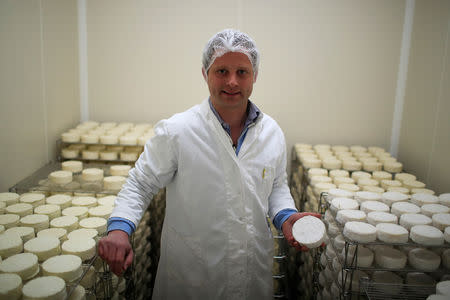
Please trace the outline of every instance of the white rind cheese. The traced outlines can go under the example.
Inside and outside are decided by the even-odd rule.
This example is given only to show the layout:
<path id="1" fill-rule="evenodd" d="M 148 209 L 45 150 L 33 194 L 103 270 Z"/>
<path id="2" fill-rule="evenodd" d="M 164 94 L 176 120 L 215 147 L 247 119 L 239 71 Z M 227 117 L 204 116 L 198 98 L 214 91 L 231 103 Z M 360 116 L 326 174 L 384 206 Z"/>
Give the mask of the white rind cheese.
<path id="1" fill-rule="evenodd" d="M 387 212 L 378 211 L 374 211 L 367 214 L 367 222 L 372 225 L 375 226 L 378 224 L 383 223 L 388 223 L 397 224 L 398 222 L 398 218 L 397 216 Z"/>
<path id="2" fill-rule="evenodd" d="M 108 219 L 110 216 L 113 210 L 113 207 L 108 205 L 98 205 L 100 206 L 89 208 L 89 209 L 88 213 L 89 217 L 100 217 L 106 219 Z"/>
<path id="3" fill-rule="evenodd" d="M 396 192 L 386 192 L 382 194 L 381 201 L 390 207 L 395 203 L 400 202 L 407 202 L 410 200 L 409 199 L 408 195 L 402 193 Z"/>
<path id="4" fill-rule="evenodd" d="M 126 182 L 126 178 L 122 176 L 107 176 L 109 177 L 105 177 L 103 181 L 105 190 L 120 190 L 125 183 Z"/>
<path id="5" fill-rule="evenodd" d="M 20 216 L 15 214 L 2 214 L 4 215 L 0 215 L 0 225 L 3 225 L 5 229 L 6 229 L 18 226 L 19 224 Z"/>
<path id="6" fill-rule="evenodd" d="M 98 205 L 109 206 L 113 206 L 114 208 L 115 204 L 116 196 L 106 196 L 97 199 Z"/>
<path id="7" fill-rule="evenodd" d="M 74 216 L 63 216 L 54 219 L 50 222 L 50 226 L 53 228 L 63 228 L 67 230 L 67 232 L 70 232 L 78 228 L 79 224 L 78 223 L 78 218 Z"/>
<path id="8" fill-rule="evenodd" d="M 95 181 L 99 181 L 103 179 L 103 171 L 102 169 L 94 168 L 87 168 L 89 169 L 84 169 L 82 172 L 82 180 L 87 181 L 91 181 L 89 182 Z"/>
<path id="9" fill-rule="evenodd" d="M 62 185 L 72 182 L 72 172 L 68 171 L 62 171 L 64 170 L 60 171 L 55 171 L 50 173 L 48 177 L 51 182 L 55 184 Z"/>
<path id="10" fill-rule="evenodd" d="M 37 233 L 37 237 L 42 237 L 46 236 L 55 237 L 57 238 L 62 242 L 66 240 L 67 240 L 67 230 L 63 228 L 50 228 L 42 230 L 41 231 Z"/>
<path id="11" fill-rule="evenodd" d="M 79 257 L 84 261 L 88 260 L 95 256 L 96 250 L 96 243 L 94 239 L 90 238 L 81 238 L 78 237 L 74 238 L 70 238 L 62 244 L 61 248 L 63 254 L 70 254 L 75 255 Z"/>
<path id="12" fill-rule="evenodd" d="M 79 197 L 77 197 L 73 198 L 72 203 L 73 206 L 82 207 L 86 207 L 88 208 L 97 206 L 97 200 L 95 197 L 81 196 Z"/>
<path id="13" fill-rule="evenodd" d="M 113 176 L 122 176 L 127 177 L 130 170 L 131 170 L 131 166 L 127 165 L 114 165 L 110 167 L 110 174 Z"/>
<path id="14" fill-rule="evenodd" d="M 440 295 L 450 296 L 450 280 L 445 280 L 447 281 L 442 281 L 438 283 L 437 282 L 436 288 L 436 292 L 439 296 Z"/>
<path id="15" fill-rule="evenodd" d="M 439 198 L 436 196 L 428 194 L 420 193 L 416 194 L 413 194 L 411 197 L 411 203 L 421 206 L 428 204 L 438 204 L 439 202 Z"/>
<path id="16" fill-rule="evenodd" d="M 67 208 L 62 211 L 62 215 L 65 216 L 74 216 L 78 218 L 78 220 L 84 219 L 84 218 L 88 217 L 88 209 L 87 207 L 77 206 L 73 206 Z"/>
<path id="17" fill-rule="evenodd" d="M 16 193 L 4 192 L 2 193 L 0 193 L 0 202 L 3 202 L 8 206 L 19 202 L 20 195 Z"/>
<path id="18" fill-rule="evenodd" d="M 20 226 L 25 226 L 32 227 L 34 228 L 36 233 L 44 229 L 49 228 L 49 218 L 47 215 L 33 214 L 32 215 L 28 215 L 21 218 L 19 224 L 20 222 Z"/>
<path id="19" fill-rule="evenodd" d="M 37 255 L 39 262 L 42 262 L 49 258 L 53 256 L 59 255 L 61 252 L 60 244 L 60 240 L 56 237 L 48 236 L 41 236 L 30 240 L 24 244 L 24 252 L 28 252 Z"/>
<path id="20" fill-rule="evenodd" d="M 67 296 L 66 286 L 64 280 L 58 277 L 54 276 L 42 276 L 34 279 L 28 282 L 24 285 L 22 290 L 23 294 L 23 300 L 64 300 Z"/>
<path id="21" fill-rule="evenodd" d="M 432 219 L 433 226 L 434 226 L 440 230 L 443 231 L 447 230 L 445 229 L 450 226 L 450 213 L 436 213 L 438 214 L 433 214 Z"/>
<path id="22" fill-rule="evenodd" d="M 416 225 L 411 228 L 410 232 L 410 236 L 411 240 L 412 240 L 418 244 L 426 246 L 430 246 L 441 245 L 444 243 L 444 236 L 442 232 L 438 229 L 432 226 L 426 225 Z"/>
<path id="23" fill-rule="evenodd" d="M 424 249 L 420 248 L 416 248 L 409 251 L 408 256 L 408 261 L 410 265 L 416 269 L 421 271 L 430 272 L 434 271 L 439 268 L 441 261 L 440 256 L 429 250 Z"/>
<path id="24" fill-rule="evenodd" d="M 8 214 L 15 214 L 21 216 L 19 217 L 23 217 L 27 215 L 33 214 L 33 207 L 31 204 L 25 203 L 17 203 L 6 207 L 5 212 Z"/>
<path id="25" fill-rule="evenodd" d="M 4 274 L 0 274 L 0 299 L 3 300 L 18 300 L 21 298 L 22 294 L 22 280 L 20 276 L 16 274 L 6 273 Z"/>
<path id="26" fill-rule="evenodd" d="M 48 204 L 52 204 L 60 206 L 61 210 L 71 206 L 72 197 L 68 195 L 67 195 L 57 194 L 59 195 L 54 195 L 46 199 L 46 203 Z"/>
<path id="27" fill-rule="evenodd" d="M 301 244 L 309 248 L 314 248 L 318 247 L 322 244 L 325 237 L 325 226 L 323 222 L 318 218 L 311 216 L 306 216 L 297 220 L 294 224 L 292 229 L 292 233 L 295 240 Z"/>
<path id="28" fill-rule="evenodd" d="M 421 213 L 429 217 L 431 217 L 435 214 L 446 214 L 450 212 L 450 208 L 446 206 L 439 204 L 426 204 L 421 206 Z"/>
<path id="29" fill-rule="evenodd" d="M 410 230 L 413 226 L 418 225 L 431 225 L 433 220 L 429 217 L 421 214 L 404 214 L 402 215 L 401 215 L 399 223 L 408 230 Z"/>
<path id="30" fill-rule="evenodd" d="M 344 209 L 347 210 L 357 210 L 359 207 L 359 205 L 357 201 L 353 199 L 347 198 L 334 198 L 331 202 L 330 210 L 335 214 L 340 210 Z"/>
<path id="31" fill-rule="evenodd" d="M 445 227 L 444 232 L 444 238 L 447 243 L 450 243 L 450 226 L 446 226 L 448 227 Z"/>
<path id="32" fill-rule="evenodd" d="M 366 201 L 362 203 L 360 209 L 366 213 L 367 214 L 371 212 L 378 211 L 384 212 L 388 212 L 390 211 L 389 206 L 381 202 L 377 201 Z"/>
<path id="33" fill-rule="evenodd" d="M 347 222 L 344 227 L 343 234 L 343 235 L 349 239 L 357 242 L 366 243 L 372 242 L 376 240 L 376 228 L 372 225 L 365 223 L 352 221 L 354 222 Z"/>
<path id="34" fill-rule="evenodd" d="M 50 218 L 48 219 L 51 220 L 57 217 L 61 216 L 61 210 L 60 206 L 53 204 L 45 204 L 39 206 L 34 209 L 34 213 L 37 214 L 46 215 Z"/>
<path id="35" fill-rule="evenodd" d="M 375 261 L 377 265 L 383 268 L 390 269 L 401 269 L 405 267 L 407 261 L 407 257 L 404 253 L 399 250 L 386 246 L 379 246 L 375 248 Z"/>
<path id="36" fill-rule="evenodd" d="M 366 213 L 362 211 L 358 210 L 349 210 L 345 209 L 343 210 L 339 210 L 336 215 L 336 221 L 341 224 L 343 225 L 347 222 L 351 221 L 366 222 Z"/>
<path id="37" fill-rule="evenodd" d="M 76 161 L 72 160 L 74 161 L 66 161 L 61 163 L 61 169 L 64 171 L 68 171 L 72 173 L 78 173 L 82 171 L 83 167 L 83 163 L 80 161 Z"/>
<path id="38" fill-rule="evenodd" d="M 19 201 L 23 203 L 28 203 L 32 205 L 34 206 L 32 207 L 37 207 L 37 206 L 45 204 L 45 196 L 41 194 L 33 193 L 27 193 L 21 195 Z"/>
<path id="39" fill-rule="evenodd" d="M 67 283 L 73 282 L 79 278 L 82 274 L 82 261 L 80 257 L 73 255 L 60 255 L 49 258 L 42 265 L 42 271 L 44 276 L 56 276 L 62 278 Z"/>
<path id="40" fill-rule="evenodd" d="M 386 243 L 406 243 L 408 242 L 409 234 L 408 230 L 407 230 L 403 227 L 399 225 L 390 223 L 380 223 L 376 225 L 377 232 L 377 236 L 378 240 L 379 240 Z"/>
<path id="41" fill-rule="evenodd" d="M 444 193 L 439 196 L 439 200 L 441 204 L 446 206 L 450 207 L 450 193 Z M 1 198 L 0 200 L 1 202 Z"/>
<path id="42" fill-rule="evenodd" d="M 348 249 L 346 262 L 346 266 L 368 267 L 371 267 L 374 260 L 374 253 L 368 248 L 361 245 L 358 245 L 357 255 L 355 258 L 355 249 L 356 247 L 352 245 Z M 341 256 L 344 260 L 345 258 L 345 249 L 342 249 Z"/>
<path id="43" fill-rule="evenodd" d="M 355 193 L 354 199 L 360 204 L 366 201 L 380 201 L 381 199 L 381 197 L 379 193 L 376 193 L 364 191 L 360 191 Z"/>
<path id="44" fill-rule="evenodd" d="M 79 224 L 81 228 L 94 229 L 96 229 L 98 231 L 99 235 L 101 235 L 106 232 L 107 226 L 107 222 L 105 219 L 97 217 L 89 217 L 82 220 L 80 220 Z"/>
<path id="45" fill-rule="evenodd" d="M 81 239 L 85 238 L 89 239 L 93 239 L 97 238 L 98 234 L 97 230 L 95 229 L 79 228 L 81 229 L 77 229 L 71 232 L 67 235 L 68 239 Z"/>
<path id="46" fill-rule="evenodd" d="M 24 243 L 35 237 L 35 232 L 33 227 L 12 227 L 5 231 L 6 234 L 10 233 L 14 233 L 19 235 Z"/>
<path id="47" fill-rule="evenodd" d="M 23 242 L 19 234 L 12 232 L 8 233 L 4 233 L 0 235 L 0 257 L 3 259 L 7 258 L 14 255 L 22 252 L 23 248 Z"/>
<path id="48" fill-rule="evenodd" d="M 406 202 L 395 202 L 397 203 L 393 203 L 391 209 L 391 213 L 397 215 L 395 216 L 399 217 L 403 214 L 407 214 L 410 213 L 415 214 L 419 214 L 420 212 L 420 207 L 414 204 Z"/>
<path id="49" fill-rule="evenodd" d="M 13 273 L 18 275 L 24 280 L 28 280 L 36 276 L 39 271 L 38 257 L 34 254 L 30 253 L 20 253 L 12 256 L 2 261 L 0 265 L 0 272 L 5 273 Z"/>

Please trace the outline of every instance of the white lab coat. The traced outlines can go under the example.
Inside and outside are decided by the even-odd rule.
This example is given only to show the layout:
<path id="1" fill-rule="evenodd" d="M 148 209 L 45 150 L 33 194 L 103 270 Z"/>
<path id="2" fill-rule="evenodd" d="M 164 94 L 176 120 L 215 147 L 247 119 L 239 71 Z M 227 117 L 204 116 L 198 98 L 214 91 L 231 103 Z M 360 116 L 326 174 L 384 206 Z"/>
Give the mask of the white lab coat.
<path id="1" fill-rule="evenodd" d="M 222 127 L 206 101 L 201 104 L 161 122 L 155 126 L 155 136 L 146 144 L 145 149 L 116 200 L 116 206 L 111 216 L 125 218 L 137 225 L 151 198 L 160 188 L 167 187 L 166 202 L 166 214 L 162 230 L 160 258 L 154 290 L 153 299 L 271 299 L 273 294 L 272 279 L 273 249 L 273 238 L 265 216 L 274 217 L 281 209 L 296 208 L 287 185 L 286 164 L 286 147 L 283 133 L 275 121 L 267 115 L 261 114 L 254 125 L 250 127 L 237 157 L 229 136 Z"/>

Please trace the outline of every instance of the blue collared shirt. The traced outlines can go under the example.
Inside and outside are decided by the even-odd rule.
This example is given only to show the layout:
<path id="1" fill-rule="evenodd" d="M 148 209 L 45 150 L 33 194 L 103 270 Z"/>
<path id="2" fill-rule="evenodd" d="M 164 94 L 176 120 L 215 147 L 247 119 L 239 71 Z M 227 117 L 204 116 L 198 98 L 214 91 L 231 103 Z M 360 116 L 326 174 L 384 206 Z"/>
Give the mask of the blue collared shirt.
<path id="1" fill-rule="evenodd" d="M 249 128 L 257 119 L 261 112 L 255 104 L 248 99 L 247 114 L 247 118 L 244 124 L 244 128 L 240 135 L 238 139 L 237 145 L 233 145 L 237 156 L 243 143 Z M 126 219 L 118 217 L 113 217 L 108 220 L 108 232 L 115 230 L 120 230 L 124 231 L 130 236 L 136 229 L 134 224 L 130 221 Z M 279 230 L 281 230 L 282 224 L 293 214 L 298 211 L 291 209 L 284 209 L 275 216 L 273 220 L 274 226 Z M 225 131 L 231 136 L 231 129 L 230 125 L 223 120 L 215 109 L 210 99 L 208 100 L 209 104 L 212 111 L 219 121 Z"/>

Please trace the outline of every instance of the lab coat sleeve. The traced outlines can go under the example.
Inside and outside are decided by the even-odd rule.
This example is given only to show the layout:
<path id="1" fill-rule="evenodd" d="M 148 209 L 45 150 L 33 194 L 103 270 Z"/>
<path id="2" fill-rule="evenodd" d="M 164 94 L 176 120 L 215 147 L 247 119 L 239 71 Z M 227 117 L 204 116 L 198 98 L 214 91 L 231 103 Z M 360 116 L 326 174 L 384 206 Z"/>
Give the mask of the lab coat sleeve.
<path id="1" fill-rule="evenodd" d="M 134 168 L 130 171 L 127 181 L 117 196 L 115 203 L 115 207 L 111 217 L 117 217 L 129 220 L 137 227 L 152 198 L 159 190 L 167 185 L 172 180 L 177 168 L 177 160 L 174 149 L 174 137 L 169 133 L 167 121 L 163 120 L 156 124 L 154 129 L 155 135 L 146 144 L 143 152 L 137 161 Z"/>
<path id="2" fill-rule="evenodd" d="M 293 199 L 290 193 L 290 190 L 287 183 L 287 178 L 286 167 L 287 161 L 286 146 L 284 137 L 280 128 L 281 140 L 281 144 L 282 150 L 279 157 L 278 162 L 274 169 L 275 175 L 271 193 L 269 197 L 269 217 L 273 220 L 276 215 L 281 211 L 285 209 L 290 209 L 297 210 Z"/>

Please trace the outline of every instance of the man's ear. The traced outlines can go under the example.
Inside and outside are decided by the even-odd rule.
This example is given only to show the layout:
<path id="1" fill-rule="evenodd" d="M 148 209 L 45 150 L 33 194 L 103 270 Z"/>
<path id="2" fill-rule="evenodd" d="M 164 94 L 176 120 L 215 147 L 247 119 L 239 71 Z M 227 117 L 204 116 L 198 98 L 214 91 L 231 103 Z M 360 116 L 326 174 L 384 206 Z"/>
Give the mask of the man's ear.
<path id="1" fill-rule="evenodd" d="M 258 74 L 258 72 L 255 72 L 253 82 L 254 84 L 256 82 Z"/>
<path id="2" fill-rule="evenodd" d="M 203 66 L 202 68 L 202 74 L 206 82 L 207 82 L 207 74 L 205 69 L 204 68 Z"/>

